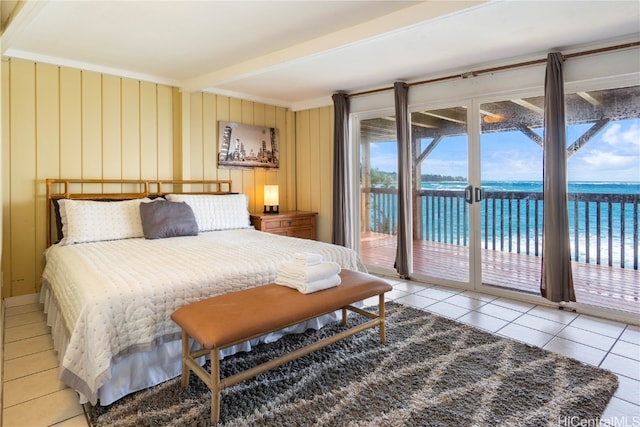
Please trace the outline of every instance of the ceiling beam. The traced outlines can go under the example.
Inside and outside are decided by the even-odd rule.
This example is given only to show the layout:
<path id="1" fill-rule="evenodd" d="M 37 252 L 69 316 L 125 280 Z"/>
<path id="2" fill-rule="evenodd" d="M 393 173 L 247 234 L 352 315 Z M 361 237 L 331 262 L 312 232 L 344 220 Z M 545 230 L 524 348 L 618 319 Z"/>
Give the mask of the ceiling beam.
<path id="1" fill-rule="evenodd" d="M 513 99 L 509 101 L 535 112 L 540 114 L 544 114 L 544 109 L 522 99 Z"/>
<path id="2" fill-rule="evenodd" d="M 437 146 L 439 144 L 443 137 L 442 135 L 435 137 L 417 158 L 415 162 L 414 163 L 414 167 L 418 167 L 426 158 Z"/>
<path id="3" fill-rule="evenodd" d="M 606 118 L 597 121 L 581 136 L 567 148 L 567 156 L 570 157 L 578 151 L 585 145 L 612 120 L 610 119 Z"/>
<path id="4" fill-rule="evenodd" d="M 3 24 L 6 25 L 2 30 L 1 41 L 1 47 L 0 51 L 3 56 L 11 45 L 13 38 L 23 32 L 42 11 L 48 2 L 47 0 L 39 1 L 35 0 L 17 2 L 12 9 L 10 13 L 10 17 L 2 16 Z M 5 4 L 3 7 L 5 14 L 8 8 Z"/>
<path id="5" fill-rule="evenodd" d="M 364 23 L 323 36 L 231 66 L 184 81 L 181 90 L 188 92 L 199 91 L 212 88 L 216 85 L 235 81 L 253 75 L 269 72 L 302 59 L 345 47 L 364 43 L 387 34 L 404 31 L 421 23 L 432 20 L 467 9 L 489 4 L 488 0 L 467 1 L 421 1 L 416 4 Z"/>
<path id="6" fill-rule="evenodd" d="M 515 127 L 519 130 L 526 136 L 533 141 L 539 146 L 543 149 L 544 145 L 543 138 L 537 134 L 532 130 L 528 127 L 522 124 L 519 124 Z"/>
<path id="7" fill-rule="evenodd" d="M 577 95 L 595 107 L 599 107 L 601 106 L 601 102 L 596 99 L 588 93 L 586 92 L 577 92 Z"/>
<path id="8" fill-rule="evenodd" d="M 430 112 L 423 112 L 423 114 L 433 117 L 459 124 L 466 124 L 466 120 L 462 120 L 449 116 L 443 114 L 439 114 Z"/>

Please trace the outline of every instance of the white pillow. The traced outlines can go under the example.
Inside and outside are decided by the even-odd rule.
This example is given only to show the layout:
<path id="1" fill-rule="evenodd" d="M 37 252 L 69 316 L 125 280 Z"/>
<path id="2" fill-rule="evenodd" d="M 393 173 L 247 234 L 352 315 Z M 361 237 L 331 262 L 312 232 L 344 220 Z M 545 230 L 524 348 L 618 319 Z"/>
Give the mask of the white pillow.
<path id="1" fill-rule="evenodd" d="M 248 198 L 245 194 L 211 195 L 167 194 L 166 199 L 173 202 L 185 202 L 192 208 L 200 232 L 220 230 L 246 228 L 250 228 L 250 222 L 248 208 Z"/>
<path id="2" fill-rule="evenodd" d="M 63 199 L 59 199 L 60 215 L 62 225 L 63 237 L 59 244 L 68 245 L 76 243 L 144 237 L 139 207 L 141 202 L 150 202 L 149 198 L 120 201 L 98 201 Z"/>

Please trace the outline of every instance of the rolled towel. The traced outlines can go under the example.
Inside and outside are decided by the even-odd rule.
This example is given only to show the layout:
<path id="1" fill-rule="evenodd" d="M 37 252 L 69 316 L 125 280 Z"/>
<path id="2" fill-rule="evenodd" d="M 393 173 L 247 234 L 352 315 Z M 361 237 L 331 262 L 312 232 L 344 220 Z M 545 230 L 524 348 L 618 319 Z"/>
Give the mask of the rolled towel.
<path id="1" fill-rule="evenodd" d="M 341 271 L 340 265 L 335 262 L 330 261 L 328 262 L 323 262 L 316 265 L 303 267 L 295 262 L 287 262 L 283 263 L 278 267 L 277 274 L 293 281 L 307 282 L 307 283 L 325 279 L 337 274 Z"/>
<path id="2" fill-rule="evenodd" d="M 310 282 L 306 282 L 291 280 L 278 276 L 277 277 L 275 283 L 284 286 L 293 288 L 304 294 L 308 294 L 340 285 L 341 281 L 340 276 L 336 274 L 326 278 Z"/>
<path id="3" fill-rule="evenodd" d="M 317 265 L 323 262 L 323 257 L 319 254 L 306 252 L 302 253 L 295 253 L 293 257 L 295 262 L 302 265 L 307 266 Z"/>

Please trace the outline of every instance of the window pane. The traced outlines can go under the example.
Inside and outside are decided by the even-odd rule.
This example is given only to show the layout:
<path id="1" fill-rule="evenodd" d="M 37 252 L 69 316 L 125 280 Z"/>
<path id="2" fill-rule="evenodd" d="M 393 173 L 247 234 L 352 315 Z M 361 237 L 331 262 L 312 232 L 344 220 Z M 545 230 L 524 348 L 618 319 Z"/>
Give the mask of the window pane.
<path id="1" fill-rule="evenodd" d="M 481 105 L 481 137 L 480 141 L 481 171 L 481 184 L 484 190 L 484 199 L 481 204 L 480 220 L 482 277 L 483 285 L 501 287 L 539 295 L 542 243 L 542 230 L 543 208 L 542 199 L 543 143 L 544 97 L 510 99 Z"/>
<path id="2" fill-rule="evenodd" d="M 640 290 L 640 274 L 638 270 L 638 204 L 640 186 L 640 86 L 566 94 L 569 213 L 569 219 L 574 282 L 577 300 L 582 303 L 626 311 L 640 312 L 637 297 Z"/>
<path id="3" fill-rule="evenodd" d="M 386 116 L 360 121 L 360 187 L 361 191 L 360 246 L 361 257 L 366 266 L 392 270 L 394 265 L 397 241 L 397 148 L 395 116 Z"/>
<path id="4" fill-rule="evenodd" d="M 414 221 L 413 228 L 413 270 L 416 275 L 441 279 L 447 281 L 467 283 L 469 279 L 469 210 L 464 198 L 468 177 L 467 108 L 460 106 L 447 108 L 420 111 L 411 113 L 412 131 L 412 159 L 415 166 L 413 183 L 415 198 L 413 202 Z"/>

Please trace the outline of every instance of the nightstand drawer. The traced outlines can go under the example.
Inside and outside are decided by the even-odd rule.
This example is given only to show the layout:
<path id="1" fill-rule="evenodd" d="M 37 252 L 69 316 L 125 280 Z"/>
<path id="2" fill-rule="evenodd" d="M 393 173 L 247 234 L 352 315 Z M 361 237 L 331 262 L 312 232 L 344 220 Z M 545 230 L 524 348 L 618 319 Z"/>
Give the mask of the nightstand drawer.
<path id="1" fill-rule="evenodd" d="M 308 217 L 303 218 L 293 218 L 277 221 L 269 222 L 266 228 L 281 228 L 296 227 L 311 226 L 314 222 L 314 218 Z"/>
<path id="2" fill-rule="evenodd" d="M 304 228 L 291 230 L 291 234 L 286 234 L 291 237 L 295 237 L 300 238 L 315 240 L 316 236 L 315 235 L 315 228 L 309 227 L 308 228 Z"/>
<path id="3" fill-rule="evenodd" d="M 263 214 L 255 213 L 250 216 L 252 225 L 258 230 L 274 234 L 316 240 L 316 212 L 291 211 L 293 212 L 282 212 L 278 214 Z"/>

